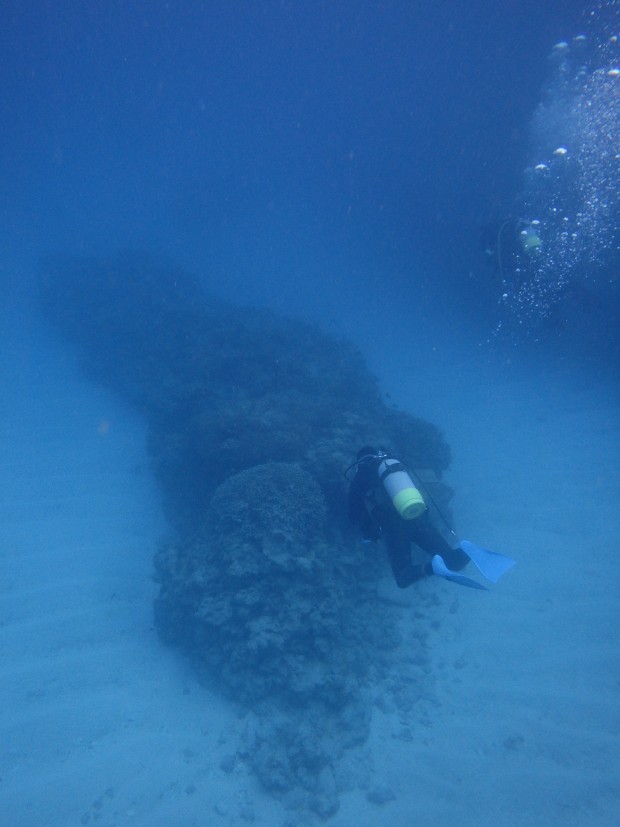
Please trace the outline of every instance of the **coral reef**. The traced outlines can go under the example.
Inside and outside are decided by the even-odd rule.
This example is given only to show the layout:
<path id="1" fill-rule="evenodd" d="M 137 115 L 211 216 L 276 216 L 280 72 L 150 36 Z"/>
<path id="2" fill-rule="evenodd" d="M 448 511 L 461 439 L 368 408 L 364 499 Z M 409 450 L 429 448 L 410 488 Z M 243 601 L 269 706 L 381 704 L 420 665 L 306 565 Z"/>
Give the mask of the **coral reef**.
<path id="1" fill-rule="evenodd" d="M 379 668 L 392 641 L 384 606 L 380 612 L 369 578 L 360 573 L 360 560 L 327 542 L 324 531 L 327 511 L 320 487 L 308 472 L 290 463 L 267 463 L 236 473 L 218 487 L 210 503 L 202 536 L 158 552 L 156 565 L 162 588 L 155 606 L 157 625 L 164 639 L 185 649 L 204 679 L 213 683 L 213 675 L 235 699 L 259 713 L 243 747 L 249 762 L 266 787 L 279 795 L 300 787 L 309 793 L 311 806 L 322 813 L 331 813 L 336 806 L 335 786 L 326 782 L 334 776 L 333 764 L 347 746 L 363 742 L 367 734 L 369 713 L 361 692 L 371 667 Z"/>
<path id="2" fill-rule="evenodd" d="M 366 739 L 370 714 L 363 688 L 386 666 L 397 639 L 389 607 L 378 602 L 375 585 L 382 558 L 362 555 L 346 521 L 344 470 L 361 444 L 376 443 L 396 452 L 409 466 L 423 470 L 427 485 L 440 506 L 446 506 L 451 496 L 440 475 L 450 462 L 449 448 L 434 425 L 386 407 L 360 353 L 351 344 L 328 337 L 315 326 L 252 309 L 239 309 L 205 293 L 191 276 L 142 256 L 127 253 L 110 260 L 53 260 L 44 265 L 40 290 L 45 311 L 66 337 L 78 344 L 87 375 L 119 392 L 146 415 L 149 425 L 148 450 L 177 539 L 156 553 L 155 566 L 161 590 L 155 604 L 156 625 L 163 640 L 185 651 L 203 680 L 225 692 L 250 713 L 241 753 L 267 788 L 280 796 L 302 791 L 307 805 L 322 817 L 333 815 L 338 805 L 337 761 L 345 749 Z"/>

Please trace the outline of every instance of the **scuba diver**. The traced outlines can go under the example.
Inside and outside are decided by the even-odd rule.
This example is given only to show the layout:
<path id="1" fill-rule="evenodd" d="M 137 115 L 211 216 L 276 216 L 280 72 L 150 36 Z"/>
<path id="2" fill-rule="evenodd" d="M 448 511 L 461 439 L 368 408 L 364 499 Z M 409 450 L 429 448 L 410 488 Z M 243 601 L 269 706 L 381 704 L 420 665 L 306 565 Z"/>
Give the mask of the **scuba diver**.
<path id="1" fill-rule="evenodd" d="M 465 586 L 480 589 L 487 588 L 475 580 L 459 573 L 471 560 L 488 580 L 495 582 L 516 562 L 509 557 L 478 547 L 466 540 L 453 549 L 431 521 L 424 499 L 402 463 L 378 447 L 366 446 L 358 450 L 357 459 L 344 473 L 349 483 L 349 519 L 361 528 L 363 542 L 369 543 L 384 539 L 393 574 L 398 587 L 404 588 L 425 577 L 436 575 Z M 418 546 L 432 558 L 429 562 L 413 564 L 411 544 Z"/>

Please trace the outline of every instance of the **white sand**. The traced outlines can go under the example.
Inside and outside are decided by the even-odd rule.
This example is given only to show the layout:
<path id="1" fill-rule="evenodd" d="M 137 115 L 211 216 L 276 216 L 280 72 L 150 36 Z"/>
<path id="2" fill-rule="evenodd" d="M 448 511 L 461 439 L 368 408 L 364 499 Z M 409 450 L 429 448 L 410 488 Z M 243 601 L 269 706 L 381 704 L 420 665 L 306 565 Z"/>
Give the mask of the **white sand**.
<path id="1" fill-rule="evenodd" d="M 146 462 L 144 424 L 108 393 L 82 380 L 70 356 L 23 325 L 4 322 L 1 429 L 3 451 L 0 475 L 1 527 L 1 580 L 0 650 L 3 656 L 0 707 L 1 825 L 8 827 L 57 827 L 82 823 L 154 825 L 223 823 L 261 795 L 253 778 L 241 770 L 227 775 L 218 768 L 222 757 L 235 750 L 240 725 L 229 705 L 199 687 L 184 659 L 160 645 L 152 624 L 152 601 L 157 588 L 152 579 L 152 555 L 166 528 Z M 265 798 L 266 813 L 273 803 Z"/>
<path id="2" fill-rule="evenodd" d="M 377 350 L 386 384 L 397 401 L 441 424 L 455 452 L 449 479 L 458 492 L 454 507 L 462 535 L 517 557 L 519 565 L 486 594 L 433 580 L 407 592 L 402 627 L 412 641 L 425 621 L 415 617 L 416 606 L 439 596 L 439 605 L 426 610 L 433 661 L 412 665 L 406 643 L 393 678 L 425 675 L 420 698 L 409 711 L 375 712 L 372 737 L 364 756 L 350 759 L 371 765 L 373 785 L 390 787 L 395 799 L 381 806 L 369 803 L 359 790 L 344 795 L 333 825 L 617 825 L 620 806 L 619 677 L 618 641 L 620 456 L 617 405 L 608 384 L 553 372 L 535 377 L 532 365 L 503 366 L 469 358 L 460 367 L 426 363 L 427 382 L 412 381 L 411 368 Z M 143 423 L 114 397 L 82 380 L 71 356 L 24 321 L 3 321 L 0 427 L 3 447 L 0 475 L 1 587 L 0 824 L 13 827 L 99 825 L 195 825 L 284 824 L 289 815 L 263 793 L 241 764 L 228 774 L 218 764 L 234 750 L 243 724 L 230 706 L 198 685 L 184 658 L 160 645 L 152 626 L 152 554 L 166 528 L 146 461 Z"/>

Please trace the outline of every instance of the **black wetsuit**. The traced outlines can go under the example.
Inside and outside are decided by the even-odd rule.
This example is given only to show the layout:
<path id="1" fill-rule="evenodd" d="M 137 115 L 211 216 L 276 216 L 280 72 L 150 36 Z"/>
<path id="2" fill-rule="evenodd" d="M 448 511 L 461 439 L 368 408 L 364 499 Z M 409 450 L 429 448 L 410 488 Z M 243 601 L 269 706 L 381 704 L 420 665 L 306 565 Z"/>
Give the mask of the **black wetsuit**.
<path id="1" fill-rule="evenodd" d="M 396 583 L 401 588 L 405 588 L 420 579 L 433 573 L 431 563 L 413 565 L 411 547 L 412 542 L 431 556 L 439 554 L 450 569 L 458 571 L 467 564 L 468 558 L 460 548 L 453 549 L 431 522 L 428 511 L 413 520 L 405 520 L 399 515 L 380 482 L 378 472 L 378 460 L 371 459 L 360 464 L 349 488 L 349 518 L 360 526 L 364 539 L 375 542 L 384 539 L 389 559 Z"/>

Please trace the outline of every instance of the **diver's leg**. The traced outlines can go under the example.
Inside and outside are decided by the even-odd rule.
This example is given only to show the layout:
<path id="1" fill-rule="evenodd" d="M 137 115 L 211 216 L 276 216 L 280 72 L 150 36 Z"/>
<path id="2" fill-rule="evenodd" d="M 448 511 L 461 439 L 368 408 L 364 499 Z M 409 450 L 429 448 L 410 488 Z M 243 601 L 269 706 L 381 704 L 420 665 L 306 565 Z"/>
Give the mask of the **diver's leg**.
<path id="1" fill-rule="evenodd" d="M 459 547 L 451 548 L 449 544 L 432 523 L 427 512 L 410 522 L 410 536 L 414 543 L 432 556 L 439 554 L 444 560 L 448 568 L 454 571 L 459 571 L 467 565 L 469 558 Z"/>
<path id="2" fill-rule="evenodd" d="M 433 573 L 430 564 L 414 565 L 411 558 L 411 543 L 406 524 L 398 517 L 398 522 L 387 526 L 384 533 L 384 537 L 390 563 L 396 583 L 399 588 L 405 588 L 424 577 Z"/>

